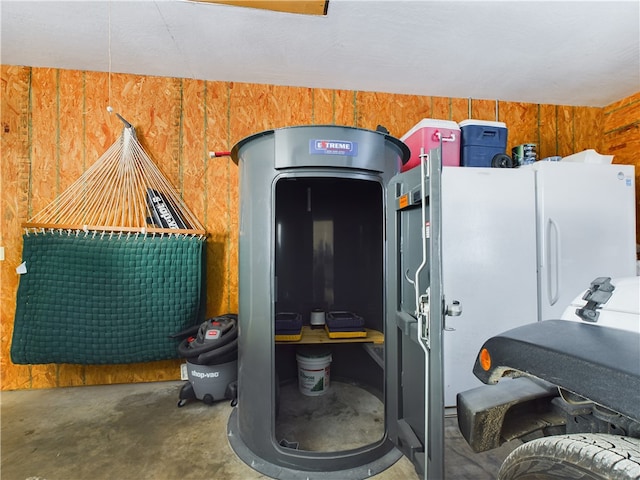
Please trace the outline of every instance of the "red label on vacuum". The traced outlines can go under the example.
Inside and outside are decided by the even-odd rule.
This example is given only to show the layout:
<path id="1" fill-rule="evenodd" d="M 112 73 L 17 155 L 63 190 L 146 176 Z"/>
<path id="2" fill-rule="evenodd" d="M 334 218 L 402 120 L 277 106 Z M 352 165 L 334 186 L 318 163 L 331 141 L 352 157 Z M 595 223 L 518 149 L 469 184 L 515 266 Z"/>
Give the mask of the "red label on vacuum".
<path id="1" fill-rule="evenodd" d="M 217 330 L 208 330 L 206 333 L 206 339 L 216 339 L 219 337 L 220 331 L 216 329 Z"/>

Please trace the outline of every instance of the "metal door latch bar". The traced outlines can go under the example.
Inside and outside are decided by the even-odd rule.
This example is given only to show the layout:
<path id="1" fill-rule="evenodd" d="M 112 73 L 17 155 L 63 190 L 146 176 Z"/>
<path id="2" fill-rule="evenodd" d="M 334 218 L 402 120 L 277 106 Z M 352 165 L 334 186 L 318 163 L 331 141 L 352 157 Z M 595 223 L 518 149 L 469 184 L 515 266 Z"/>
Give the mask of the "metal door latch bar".
<path id="1" fill-rule="evenodd" d="M 611 278 L 609 277 L 599 277 L 592 281 L 589 289 L 582 298 L 583 300 L 587 300 L 586 306 L 576 309 L 576 314 L 582 319 L 588 322 L 597 322 L 599 317 L 599 313 L 598 309 L 610 299 L 615 288 L 610 282 Z"/>

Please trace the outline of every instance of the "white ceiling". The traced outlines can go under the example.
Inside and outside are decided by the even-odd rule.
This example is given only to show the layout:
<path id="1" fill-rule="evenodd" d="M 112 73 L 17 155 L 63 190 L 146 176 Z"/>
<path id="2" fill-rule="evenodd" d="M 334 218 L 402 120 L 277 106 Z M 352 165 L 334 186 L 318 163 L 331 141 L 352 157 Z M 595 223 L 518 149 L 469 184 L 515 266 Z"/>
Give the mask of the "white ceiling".
<path id="1" fill-rule="evenodd" d="M 309 16 L 183 0 L 33 1 L 0 0 L 2 64 L 228 81 L 452 97 L 601 107 L 640 91 L 640 1 L 481 1 L 329 0 L 328 16 Z"/>

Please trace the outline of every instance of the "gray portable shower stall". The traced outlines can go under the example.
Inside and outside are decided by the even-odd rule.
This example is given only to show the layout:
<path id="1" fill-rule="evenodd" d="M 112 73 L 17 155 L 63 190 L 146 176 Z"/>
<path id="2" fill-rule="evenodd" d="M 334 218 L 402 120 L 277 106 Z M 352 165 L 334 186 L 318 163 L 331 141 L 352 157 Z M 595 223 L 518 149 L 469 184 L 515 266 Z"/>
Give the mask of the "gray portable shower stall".
<path id="1" fill-rule="evenodd" d="M 246 138 L 233 147 L 232 156 L 240 168 L 239 305 L 239 339 L 238 402 L 228 421 L 229 442 L 240 458 L 257 471 L 279 479 L 364 479 L 383 471 L 405 454 L 413 461 L 419 473 L 441 479 L 443 422 L 441 334 L 443 307 L 440 276 L 439 183 L 441 164 L 438 151 L 432 151 L 428 174 L 425 165 L 396 175 L 409 156 L 408 146 L 385 132 L 330 125 L 322 126 L 298 126 L 266 131 Z M 330 387 L 316 396 L 295 389 L 301 372 L 297 360 L 301 347 L 329 353 Z M 311 312 L 352 312 L 363 319 L 367 336 L 339 335 L 329 339 L 328 330 L 311 328 Z M 275 341 L 275 317 L 282 311 L 302 316 L 304 326 L 300 337 L 283 341 Z"/>

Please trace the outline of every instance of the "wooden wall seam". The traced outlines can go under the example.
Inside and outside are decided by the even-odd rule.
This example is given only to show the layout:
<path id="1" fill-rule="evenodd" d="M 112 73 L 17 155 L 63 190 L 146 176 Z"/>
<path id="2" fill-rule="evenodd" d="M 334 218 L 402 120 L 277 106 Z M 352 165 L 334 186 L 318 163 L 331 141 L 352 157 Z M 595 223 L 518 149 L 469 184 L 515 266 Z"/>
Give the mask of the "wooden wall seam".
<path id="1" fill-rule="evenodd" d="M 178 156 L 177 160 L 178 166 L 178 185 L 177 187 L 181 197 L 184 201 L 184 181 L 183 156 L 184 134 L 184 79 L 179 79 L 179 86 L 178 95 L 179 99 L 178 118 L 178 128 L 177 147 Z"/>
<path id="2" fill-rule="evenodd" d="M 352 102 L 353 110 L 353 126 L 358 127 L 359 127 L 358 120 L 358 91 L 354 91 L 353 94 Z"/>
<path id="3" fill-rule="evenodd" d="M 203 87 L 203 130 L 202 134 L 203 140 L 203 156 L 204 184 L 203 201 L 206 206 L 208 202 L 208 180 L 207 169 L 208 171 L 210 156 L 209 158 L 208 135 L 207 136 L 208 128 L 208 98 L 207 94 L 208 92 L 207 88 L 208 82 L 205 81 Z M 208 217 L 208 209 L 205 207 L 202 221 L 203 225 L 207 225 Z"/>
<path id="4" fill-rule="evenodd" d="M 603 132 L 604 135 L 610 135 L 608 134 L 623 132 L 631 129 L 631 128 L 640 126 L 640 120 L 636 120 L 619 127 L 614 128 L 610 130 Z"/>
<path id="5" fill-rule="evenodd" d="M 33 178 L 32 174 L 33 154 L 32 148 L 33 142 L 33 127 L 32 122 L 33 96 L 32 86 L 33 72 L 33 68 L 29 68 L 28 83 L 28 101 L 29 101 L 27 114 L 28 122 L 28 155 L 29 189 L 27 193 L 28 202 L 27 205 L 27 217 L 30 218 L 33 216 L 32 206 Z"/>
<path id="6" fill-rule="evenodd" d="M 536 129 L 536 144 L 539 151 L 540 149 L 542 135 L 541 132 L 541 105 L 537 103 L 537 108 Z"/>
<path id="7" fill-rule="evenodd" d="M 60 122 L 60 70 L 56 70 L 55 83 L 56 92 L 55 96 L 56 120 L 55 131 L 56 145 L 55 149 L 56 165 L 56 173 L 55 177 L 56 187 L 55 191 L 56 193 L 56 199 L 60 194 L 60 187 L 61 183 L 60 174 L 61 176 L 60 167 L 60 131 L 61 127 Z"/>
<path id="8" fill-rule="evenodd" d="M 332 90 L 332 125 L 336 125 L 336 91 L 334 90 Z"/>
<path id="9" fill-rule="evenodd" d="M 558 122 L 558 105 L 554 106 L 555 116 L 555 148 L 556 156 L 559 149 L 559 141 Z"/>
<path id="10" fill-rule="evenodd" d="M 226 147 L 229 152 L 231 149 L 231 88 L 230 83 L 227 83 L 225 102 L 226 118 Z M 226 224 L 228 228 L 226 231 L 226 240 L 225 244 L 226 256 L 226 265 L 232 265 L 232 251 L 230 226 L 232 225 L 231 218 L 232 213 L 230 207 L 226 211 Z M 231 182 L 230 180 L 231 176 L 230 171 L 232 164 L 231 158 L 228 158 L 226 163 L 225 178 L 227 179 L 226 186 L 226 204 L 229 206 L 232 202 Z M 228 268 L 226 273 L 225 286 L 231 285 L 232 279 L 232 271 Z M 231 313 L 231 292 L 226 297 L 226 311 Z"/>

